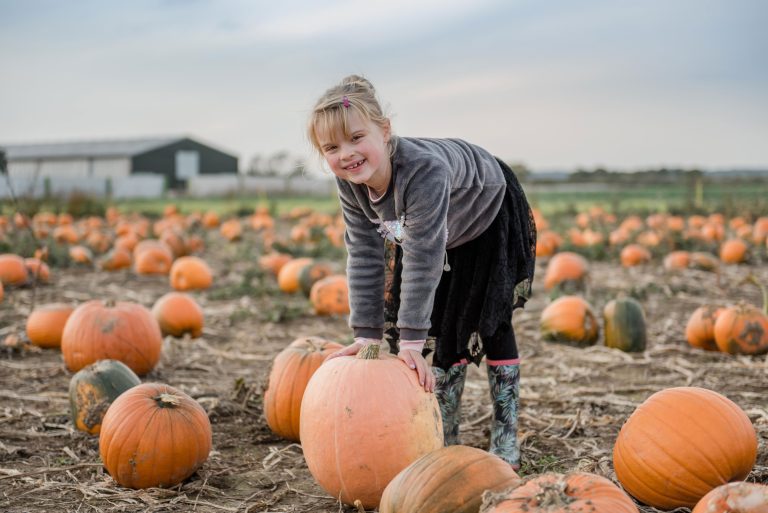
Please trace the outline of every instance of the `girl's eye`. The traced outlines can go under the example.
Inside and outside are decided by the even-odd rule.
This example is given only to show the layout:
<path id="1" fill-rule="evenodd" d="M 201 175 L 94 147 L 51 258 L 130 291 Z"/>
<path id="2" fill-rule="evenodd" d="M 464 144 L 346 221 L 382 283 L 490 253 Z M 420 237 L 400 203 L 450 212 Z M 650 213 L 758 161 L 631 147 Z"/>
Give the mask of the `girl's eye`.
<path id="1" fill-rule="evenodd" d="M 329 146 L 324 149 L 325 154 L 331 152 L 337 148 L 334 146 Z"/>
<path id="2" fill-rule="evenodd" d="M 352 141 L 356 141 L 362 138 L 364 136 L 357 134 L 352 137 Z"/>

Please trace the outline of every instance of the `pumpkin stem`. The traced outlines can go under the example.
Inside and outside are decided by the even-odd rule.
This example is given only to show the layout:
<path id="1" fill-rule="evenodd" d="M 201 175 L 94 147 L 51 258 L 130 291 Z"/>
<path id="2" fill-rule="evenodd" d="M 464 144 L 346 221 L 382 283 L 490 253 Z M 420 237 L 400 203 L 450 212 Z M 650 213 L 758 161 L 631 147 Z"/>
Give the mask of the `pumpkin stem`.
<path id="1" fill-rule="evenodd" d="M 167 393 L 162 393 L 157 396 L 153 398 L 157 403 L 159 407 L 164 408 L 173 408 L 178 407 L 181 403 L 181 398 L 175 395 Z"/>
<path id="2" fill-rule="evenodd" d="M 562 480 L 558 480 L 557 482 L 544 485 L 541 493 L 537 494 L 536 499 L 538 505 L 545 509 L 550 509 L 561 508 L 568 505 L 571 502 L 566 493 L 568 485 L 566 481 Z"/>
<path id="3" fill-rule="evenodd" d="M 768 316 L 768 289 L 752 274 L 750 274 L 741 282 L 742 284 L 747 283 L 751 283 L 757 285 L 761 289 L 763 301 L 763 313 Z"/>
<path id="4" fill-rule="evenodd" d="M 116 302 L 114 299 L 110 298 L 111 299 L 108 299 L 104 302 L 106 307 L 109 308 L 113 308 L 116 306 Z"/>
<path id="5" fill-rule="evenodd" d="M 380 345 L 375 343 L 371 343 L 366 346 L 360 350 L 357 354 L 357 359 L 363 359 L 370 360 L 379 358 L 380 349 Z"/>

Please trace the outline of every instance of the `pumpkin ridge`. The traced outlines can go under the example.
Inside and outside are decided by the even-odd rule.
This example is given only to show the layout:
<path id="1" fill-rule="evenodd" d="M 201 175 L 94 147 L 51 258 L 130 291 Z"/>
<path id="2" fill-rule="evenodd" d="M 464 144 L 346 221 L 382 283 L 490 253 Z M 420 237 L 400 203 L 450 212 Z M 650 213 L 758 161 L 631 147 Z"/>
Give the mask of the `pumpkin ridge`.
<path id="1" fill-rule="evenodd" d="M 420 478 L 433 462 L 434 460 L 434 451 L 427 456 L 418 468 L 413 468 L 413 479 L 417 482 L 421 482 Z M 414 506 L 419 503 L 419 499 L 418 494 L 413 494 L 410 502 L 404 502 L 402 505 L 402 511 L 415 511 Z M 411 502 L 415 502 L 417 504 L 411 504 Z M 398 501 L 392 501 L 396 504 Z M 399 472 L 397 476 L 401 476 Z M 433 494 L 434 496 L 434 490 L 432 490 Z"/>
<path id="2" fill-rule="evenodd" d="M 109 337 L 110 342 L 114 341 L 119 343 L 120 345 L 127 346 L 129 350 L 128 352 L 137 355 L 139 360 L 146 365 L 151 367 L 151 363 L 149 359 L 141 352 L 137 349 L 133 343 L 128 338 L 121 336 L 114 335 Z M 110 349 L 118 349 L 110 343 Z M 113 358 L 122 361 L 122 358 L 109 356 Z M 130 333 L 133 335 L 135 330 L 131 329 Z M 125 357 L 128 354 L 123 353 L 121 356 Z M 146 372 L 141 373 L 146 375 Z"/>
<path id="3" fill-rule="evenodd" d="M 295 364 L 292 359 L 291 362 L 297 367 L 291 371 L 295 378 L 290 380 L 290 387 L 288 397 L 293 398 L 296 391 L 297 384 L 300 380 L 296 379 L 295 375 L 302 372 L 301 381 L 303 383 L 307 381 L 305 376 L 308 365 L 306 365 L 307 355 L 303 353 Z M 294 424 L 294 420 L 296 416 L 299 416 L 299 423 L 300 421 L 300 401 L 298 405 L 292 404 L 289 410 L 287 427 L 288 427 L 287 431 L 293 432 L 291 428 Z M 300 437 L 298 433 L 295 433 L 296 438 Z"/>
<path id="4" fill-rule="evenodd" d="M 147 414 L 148 408 L 142 401 L 143 395 L 137 399 L 128 403 L 134 414 L 124 417 L 122 422 L 117 426 L 129 431 L 125 436 L 118 436 L 117 439 L 124 442 L 117 447 L 117 454 L 112 451 L 110 461 L 115 460 L 119 462 L 128 460 L 124 456 L 124 451 L 130 451 L 130 447 L 134 438 L 142 439 L 144 433 L 150 424 L 145 422 L 144 428 L 139 435 L 137 431 L 131 429 L 131 421 L 134 417 L 141 419 Z M 135 453 L 130 455 L 129 461 L 134 461 Z M 114 430 L 115 435 L 122 435 L 122 431 Z M 116 473 L 120 473 L 120 468 L 118 464 Z M 111 443 L 110 448 L 114 445 Z"/>
<path id="5" fill-rule="evenodd" d="M 143 404 L 144 415 L 149 414 L 145 422 L 144 428 L 138 438 L 138 444 L 131 444 L 135 450 L 131 456 L 132 460 L 136 458 L 138 454 L 147 454 L 151 452 L 151 445 L 157 437 L 157 428 L 155 425 L 155 418 L 160 408 L 156 408 L 153 400 L 150 404 Z M 131 470 L 130 479 L 131 484 L 135 484 L 135 481 L 140 478 L 136 471 L 136 465 L 133 465 Z M 158 465 L 153 465 L 152 477 L 154 477 L 154 471 Z M 142 396 L 142 399 L 146 399 L 146 396 Z M 148 449 L 144 445 L 150 445 Z M 153 436 L 144 436 L 148 434 Z"/>
<path id="6" fill-rule="evenodd" d="M 747 426 L 744 423 L 734 424 L 730 422 L 727 424 L 732 433 L 739 433 L 745 431 L 749 434 L 752 440 L 756 440 L 756 434 L 750 420 L 749 424 L 753 428 L 749 430 L 743 429 Z M 732 411 L 739 415 L 744 414 L 743 410 L 734 402 L 725 400 L 724 396 L 718 395 L 715 396 L 718 401 Z M 743 479 L 751 472 L 751 468 L 755 465 L 753 460 L 751 467 L 747 470 L 746 474 L 736 468 L 731 468 L 730 476 L 727 476 L 724 483 L 729 482 L 736 478 Z M 740 447 L 740 453 L 747 454 L 752 454 L 754 446 L 748 446 Z M 743 440 L 746 444 L 747 437 L 735 437 L 739 440 Z M 724 450 L 718 446 L 722 450 L 722 454 L 728 456 L 728 451 Z M 725 460 L 731 463 L 731 458 L 724 457 Z M 736 415 L 733 416 L 735 421 Z M 756 452 L 755 457 L 756 460 Z"/>
<path id="7" fill-rule="evenodd" d="M 706 481 L 700 478 L 698 470 L 689 468 L 690 467 L 679 460 L 671 453 L 667 451 L 667 456 L 676 463 L 689 472 L 693 478 L 707 487 L 711 487 L 712 485 Z M 663 417 L 650 413 L 646 410 L 645 414 L 655 419 L 658 423 L 667 427 L 674 427 L 667 423 Z M 700 498 L 698 492 L 686 488 L 677 483 L 676 486 L 677 490 L 688 493 L 693 497 Z M 672 406 L 662 402 L 660 403 L 670 407 L 675 411 L 680 412 L 680 409 L 676 409 Z M 704 459 L 712 468 L 716 468 L 709 459 Z M 674 429 L 669 432 L 677 434 Z"/>
<path id="8" fill-rule="evenodd" d="M 624 473 L 630 474 L 633 485 L 638 488 L 630 492 L 627 486 L 622 483 L 623 488 L 633 495 L 639 491 L 647 497 L 664 499 L 666 503 L 676 501 L 677 497 L 663 493 L 660 489 L 646 483 L 647 479 L 637 474 L 634 469 L 633 465 L 624 464 L 622 467 Z M 633 443 L 632 451 L 627 447 L 627 453 L 633 453 L 633 457 L 637 458 L 638 461 L 644 465 L 642 467 L 644 472 L 653 474 L 655 484 L 656 483 L 665 481 L 665 476 L 661 475 L 653 466 L 648 464 L 646 457 L 640 451 L 633 451 L 635 448 Z M 625 453 L 623 443 L 617 446 L 620 453 Z M 626 454 L 620 454 L 622 460 L 626 459 Z M 644 431 L 638 430 L 646 436 L 648 435 Z M 654 437 L 649 437 L 652 441 Z"/>

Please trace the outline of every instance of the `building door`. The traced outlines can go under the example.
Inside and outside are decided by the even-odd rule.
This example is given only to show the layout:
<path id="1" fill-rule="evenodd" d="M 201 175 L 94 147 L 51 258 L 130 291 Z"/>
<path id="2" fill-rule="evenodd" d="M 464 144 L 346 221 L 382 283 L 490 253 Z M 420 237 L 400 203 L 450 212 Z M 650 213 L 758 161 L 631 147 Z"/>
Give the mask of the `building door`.
<path id="1" fill-rule="evenodd" d="M 187 180 L 199 174 L 200 162 L 198 151 L 188 150 L 178 150 L 175 155 L 175 176 L 177 180 L 186 183 Z"/>

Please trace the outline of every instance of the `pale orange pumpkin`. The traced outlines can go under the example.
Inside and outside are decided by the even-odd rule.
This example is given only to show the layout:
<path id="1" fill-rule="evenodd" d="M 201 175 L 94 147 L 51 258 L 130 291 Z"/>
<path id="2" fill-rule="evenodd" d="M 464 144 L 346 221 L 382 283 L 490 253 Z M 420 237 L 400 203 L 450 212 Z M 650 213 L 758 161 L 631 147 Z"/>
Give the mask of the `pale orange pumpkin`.
<path id="1" fill-rule="evenodd" d="M 29 339 L 32 344 L 40 347 L 51 348 L 57 348 L 61 346 L 62 336 L 66 322 L 76 307 L 62 303 L 54 303 L 38 306 L 29 316 L 26 323 L 26 332 Z"/>
<path id="2" fill-rule="evenodd" d="M 276 252 L 272 252 L 262 255 L 259 259 L 260 266 L 275 276 L 278 276 L 280 270 L 286 263 L 293 259 L 291 255 L 284 253 Z"/>
<path id="3" fill-rule="evenodd" d="M 561 252 L 556 254 L 552 257 L 547 265 L 544 280 L 544 286 L 546 290 L 550 290 L 557 286 L 564 288 L 582 288 L 588 273 L 588 264 L 586 259 L 580 255 L 572 252 Z"/>
<path id="4" fill-rule="evenodd" d="M 542 311 L 540 321 L 540 330 L 545 340 L 573 344 L 579 346 L 587 346 L 596 343 L 599 333 L 599 325 L 592 308 L 581 296 L 562 296 L 551 303 Z"/>
<path id="5" fill-rule="evenodd" d="M 326 356 L 342 348 L 342 345 L 319 337 L 310 336 L 296 339 L 291 343 L 275 357 L 269 376 L 267 388 L 264 394 L 263 408 L 267 424 L 274 433 L 284 438 L 295 441 L 300 441 L 300 408 L 305 389 L 311 377 L 323 362 Z"/>
<path id="6" fill-rule="evenodd" d="M 745 262 L 747 258 L 748 246 L 742 239 L 729 239 L 722 244 L 720 248 L 720 260 L 727 264 L 736 264 Z"/>
<path id="7" fill-rule="evenodd" d="M 134 269 L 137 274 L 168 274 L 172 265 L 173 259 L 173 254 L 166 244 L 156 240 L 143 240 L 134 248 Z"/>
<path id="8" fill-rule="evenodd" d="M 497 456 L 477 448 L 460 445 L 454 445 L 440 448 L 423 456 L 400 472 L 385 488 L 378 509 L 379 513 L 398 513 L 407 512 L 430 513 L 476 513 L 481 505 L 483 493 L 487 490 L 498 491 L 520 482 L 520 478 L 510 465 Z"/>
<path id="9" fill-rule="evenodd" d="M 690 317 L 687 323 L 685 331 L 686 340 L 692 347 L 702 349 L 709 351 L 718 351 L 719 349 L 715 341 L 714 330 L 715 323 L 718 316 L 724 309 L 720 307 L 711 305 L 704 305 L 697 308 Z"/>
<path id="10" fill-rule="evenodd" d="M 93 260 L 93 255 L 92 251 L 88 248 L 82 245 L 75 245 L 70 247 L 68 251 L 70 259 L 77 264 L 88 265 L 92 264 Z"/>
<path id="11" fill-rule="evenodd" d="M 651 254 L 647 248 L 639 244 L 629 244 L 623 248 L 620 254 L 620 260 L 623 267 L 632 267 L 648 263 L 651 259 Z"/>
<path id="12" fill-rule="evenodd" d="M 204 315 L 202 309 L 191 295 L 180 292 L 169 292 L 159 298 L 153 306 L 152 313 L 159 325 L 163 335 L 170 335 L 176 337 L 181 337 L 188 333 L 192 339 L 202 335 L 204 324 Z"/>
<path id="13" fill-rule="evenodd" d="M 2 281 L 4 285 L 19 286 L 26 284 L 29 278 L 28 271 L 24 259 L 20 256 L 13 254 L 2 254 L 0 257 L 0 281 Z"/>
<path id="14" fill-rule="evenodd" d="M 743 482 L 734 482 L 717 487 L 701 499 L 693 509 L 691 513 L 768 513 L 768 486 L 763 484 Z"/>
<path id="15" fill-rule="evenodd" d="M 92 300 L 78 306 L 66 322 L 62 337 L 61 350 L 66 367 L 74 372 L 100 359 L 115 359 L 123 362 L 140 376 L 149 373 L 159 361 L 162 347 L 162 337 L 159 325 L 149 310 L 137 303 L 108 301 L 106 304 L 98 300 Z"/>
<path id="16" fill-rule="evenodd" d="M 180 291 L 206 289 L 210 287 L 213 280 L 213 273 L 206 261 L 199 257 L 193 256 L 184 256 L 177 259 L 172 265 L 170 271 L 170 283 L 173 288 Z"/>
<path id="17" fill-rule="evenodd" d="M 638 509 L 634 502 L 619 488 L 606 478 L 595 474 L 580 472 L 567 474 L 546 473 L 532 477 L 504 492 L 488 496 L 480 511 L 485 513 L 638 513 Z"/>
<path id="18" fill-rule="evenodd" d="M 310 293 L 310 301 L 317 315 L 341 315 L 350 313 L 348 284 L 346 276 L 342 275 L 332 275 L 321 279 L 312 286 Z"/>
<path id="19" fill-rule="evenodd" d="M 690 263 L 691 267 L 702 270 L 715 272 L 719 271 L 719 259 L 713 254 L 705 252 L 694 252 L 690 254 Z"/>
<path id="20" fill-rule="evenodd" d="M 30 280 L 39 283 L 47 283 L 50 279 L 50 269 L 48 265 L 39 258 L 32 257 L 24 259 L 24 265 L 26 266 Z"/>
<path id="21" fill-rule="evenodd" d="M 120 247 L 115 247 L 99 260 L 99 266 L 102 270 L 109 271 L 113 271 L 130 268 L 132 264 L 132 258 L 131 253 L 128 249 Z"/>
<path id="22" fill-rule="evenodd" d="M 147 383 L 135 386 L 122 393 L 111 405 L 103 419 L 99 439 L 99 451 L 105 467 L 114 480 L 121 485 L 129 488 L 170 487 L 177 485 L 194 473 L 207 460 L 212 444 L 212 432 L 210 422 L 204 408 L 187 394 L 169 385 L 153 383 Z"/>
<path id="23" fill-rule="evenodd" d="M 683 250 L 676 250 L 678 251 L 673 251 L 666 255 L 663 261 L 663 267 L 668 271 L 676 271 L 686 269 L 690 262 L 690 252 Z"/>
<path id="24" fill-rule="evenodd" d="M 384 488 L 401 471 L 420 457 L 443 446 L 443 434 L 440 410 L 434 394 L 425 391 L 418 381 L 417 374 L 395 355 L 379 354 L 379 345 L 371 344 L 354 356 L 342 356 L 327 361 L 314 374 L 306 388 L 301 406 L 300 437 L 305 460 L 312 475 L 326 492 L 347 504 L 359 500 L 364 508 L 373 508 L 379 504 Z M 386 401 L 372 400 L 386 396 Z"/>
<path id="25" fill-rule="evenodd" d="M 228 220 L 221 224 L 219 230 L 222 236 L 230 242 L 234 242 L 240 240 L 242 237 L 242 226 L 239 219 L 235 218 Z"/>
<path id="26" fill-rule="evenodd" d="M 645 504 L 665 510 L 681 507 L 692 507 L 711 490 L 730 481 L 745 479 L 755 464 L 757 453 L 757 436 L 749 418 L 740 407 L 722 395 L 710 390 L 694 387 L 676 387 L 663 390 L 652 395 L 637 408 L 622 427 L 613 449 L 614 468 L 618 479 L 626 491 Z"/>

